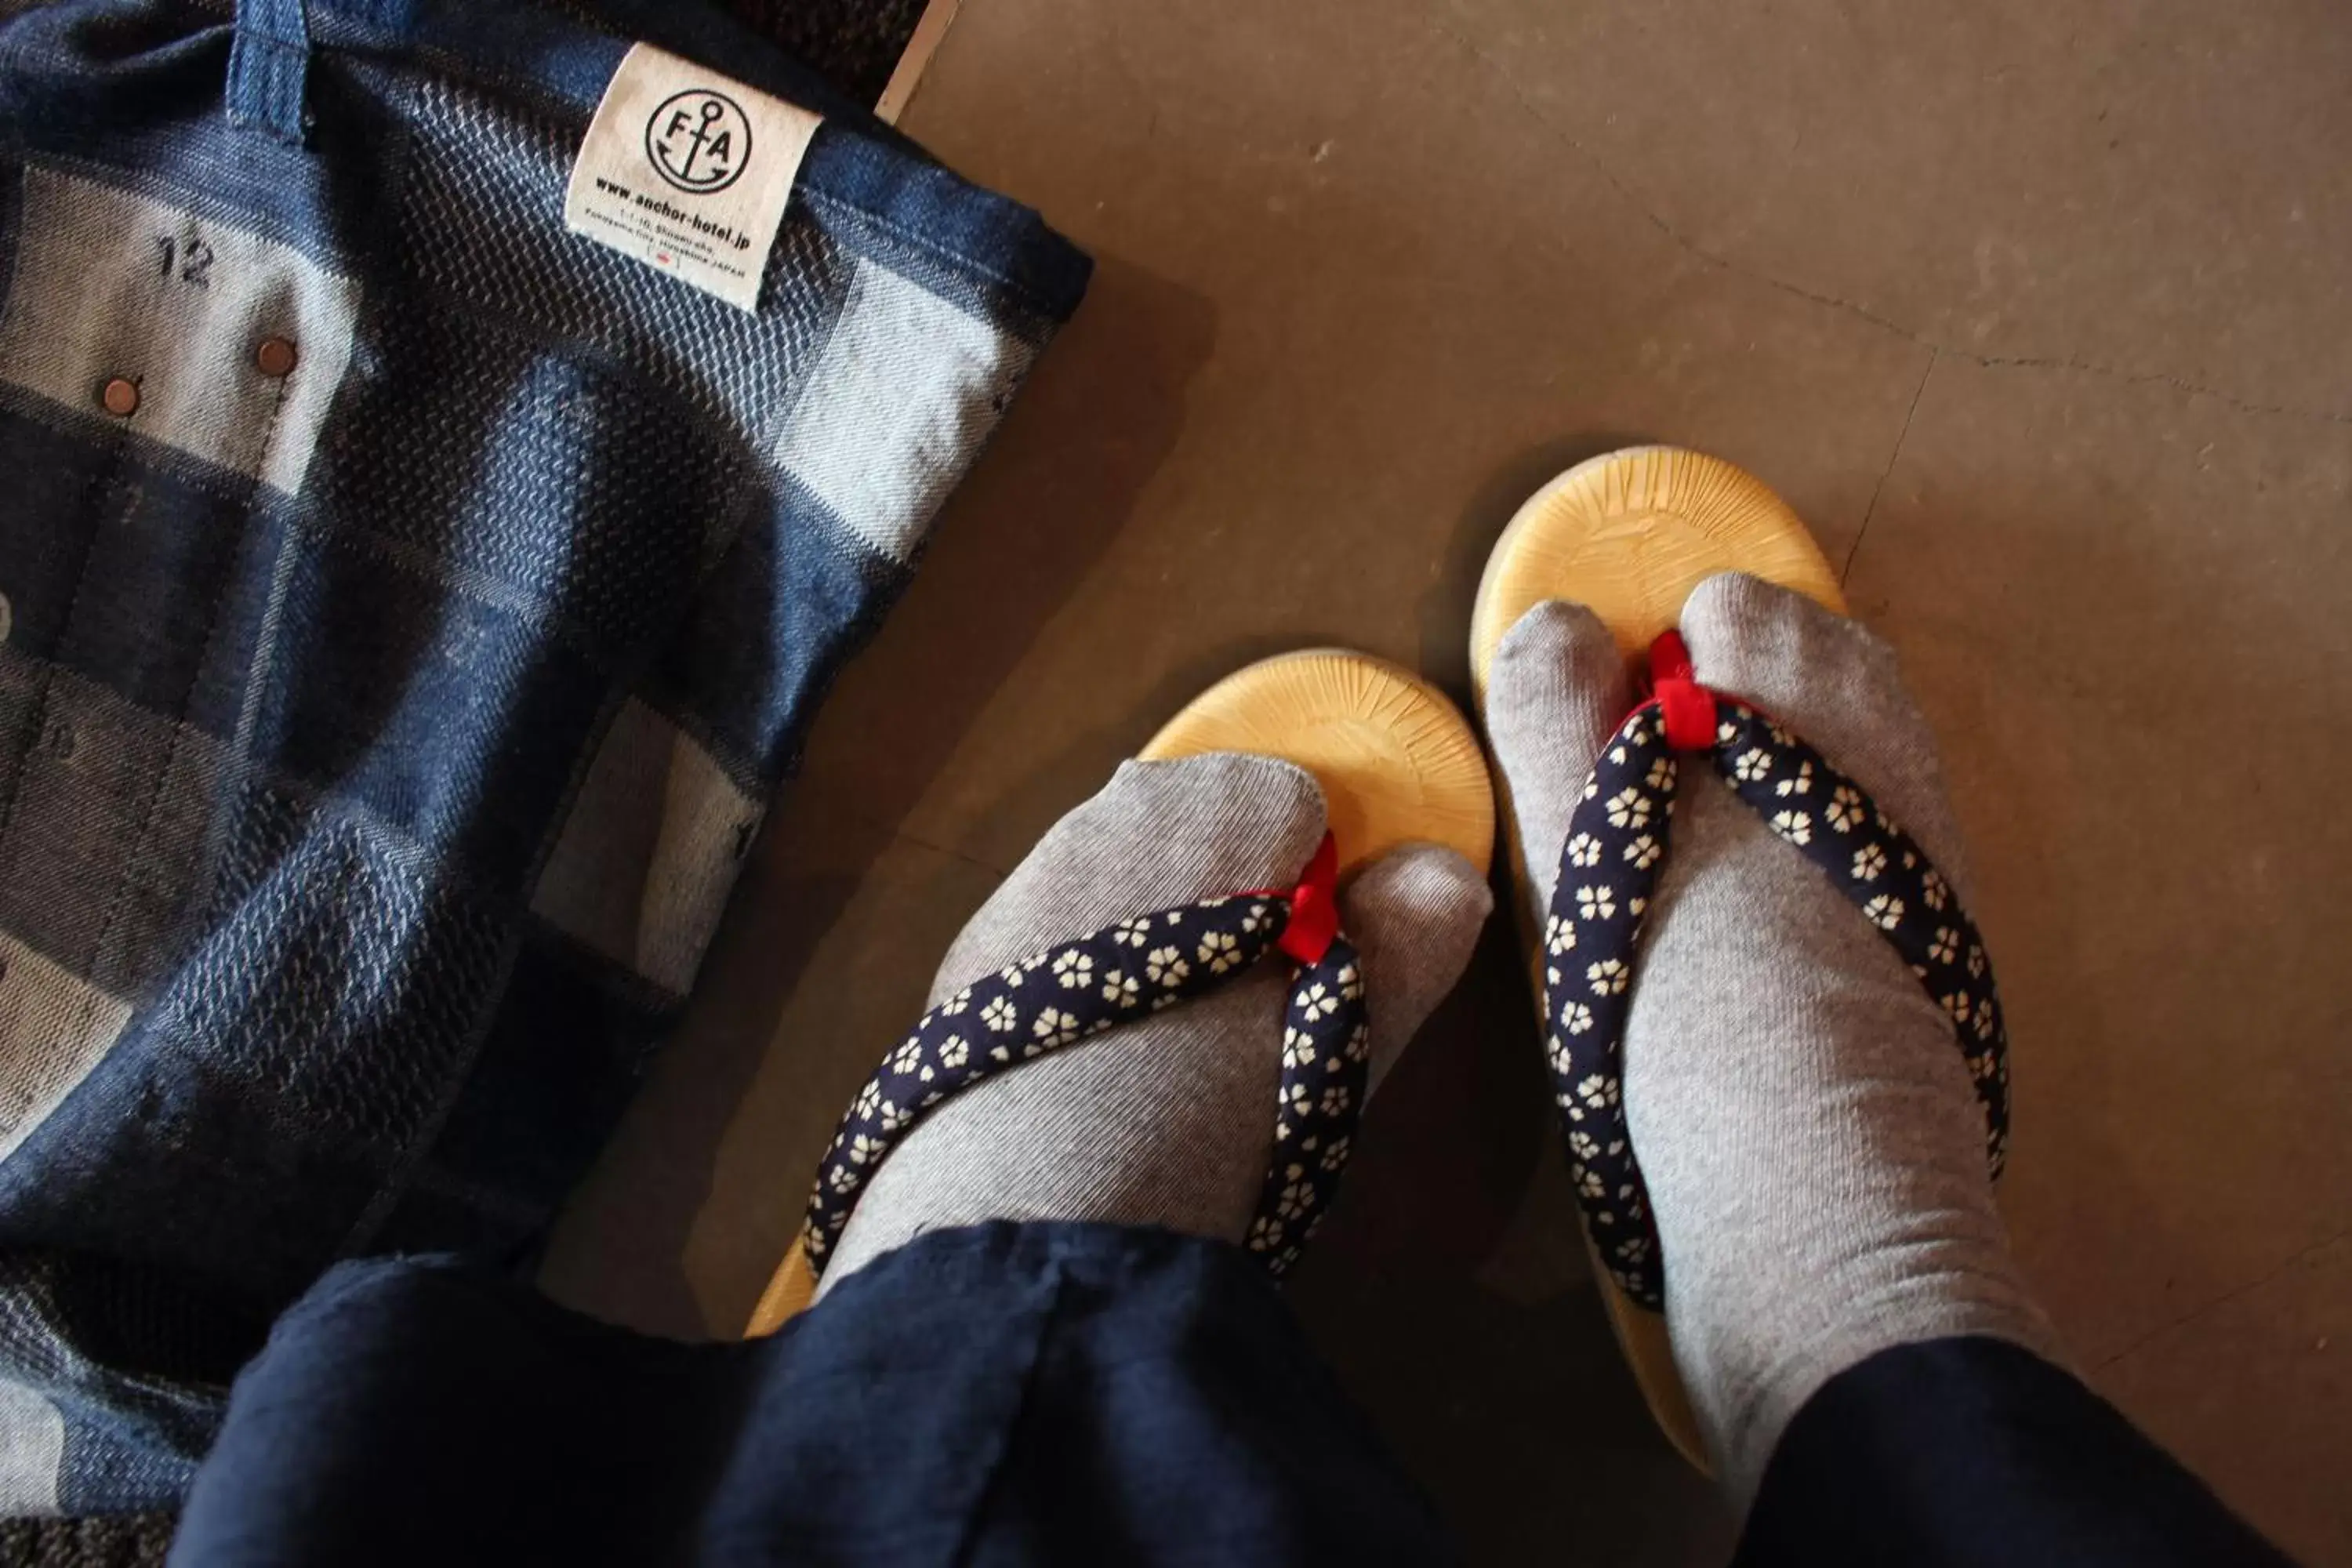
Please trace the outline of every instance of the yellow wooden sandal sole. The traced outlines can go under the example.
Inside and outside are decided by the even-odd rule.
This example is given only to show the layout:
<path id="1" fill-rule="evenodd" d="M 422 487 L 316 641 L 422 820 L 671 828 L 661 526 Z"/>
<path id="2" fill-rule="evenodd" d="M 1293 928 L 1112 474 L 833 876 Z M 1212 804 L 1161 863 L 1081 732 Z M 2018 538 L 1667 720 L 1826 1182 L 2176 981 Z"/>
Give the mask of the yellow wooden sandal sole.
<path id="1" fill-rule="evenodd" d="M 1495 831 L 1495 795 L 1483 749 L 1472 726 L 1444 693 L 1402 667 L 1352 650 L 1326 648 L 1276 656 L 1244 668 L 1208 689 L 1171 720 L 1138 753 L 1142 761 L 1166 760 L 1216 752 L 1251 752 L 1284 759 L 1313 774 L 1323 790 L 1341 872 L 1410 841 L 1434 842 L 1456 850 L 1483 872 L 1491 865 Z"/>
<path id="2" fill-rule="evenodd" d="M 1629 448 L 1579 463 L 1535 492 L 1507 525 L 1489 556 L 1474 605 L 1470 646 L 1475 690 L 1484 713 L 1487 673 L 1503 636 L 1531 607 L 1555 598 L 1583 604 L 1608 626 L 1629 665 L 1640 659 L 1659 633 L 1678 626 L 1683 605 L 1698 582 L 1723 572 L 1743 572 L 1799 591 L 1841 615 L 1846 610 L 1835 573 L 1796 513 L 1762 481 L 1728 462 L 1689 450 L 1663 446 Z M 1633 1304 L 1595 1258 L 1592 1270 L 1619 1343 L 1659 1426 L 1680 1452 L 1702 1472 L 1709 1468 L 1701 1436 L 1672 1355 L 1664 1317 Z M 1523 898 L 1512 900 L 1540 1017 L 1546 1010 L 1540 950 Z M 1503 816 L 1514 879 L 1523 887 L 1530 882 L 1526 847 L 1520 844 L 1506 786 Z"/>
<path id="3" fill-rule="evenodd" d="M 1408 841 L 1435 842 L 1458 851 L 1484 874 L 1491 863 L 1495 833 L 1496 792 L 1476 732 L 1445 694 L 1410 671 L 1370 656 L 1342 649 L 1312 649 L 1272 658 L 1246 667 L 1203 691 L 1167 723 L 1139 752 L 1140 761 L 1161 761 L 1219 752 L 1250 752 L 1287 760 L 1318 778 L 1342 874 Z M 753 1310 L 745 1337 L 771 1334 L 812 1301 L 815 1282 L 797 1239 Z"/>

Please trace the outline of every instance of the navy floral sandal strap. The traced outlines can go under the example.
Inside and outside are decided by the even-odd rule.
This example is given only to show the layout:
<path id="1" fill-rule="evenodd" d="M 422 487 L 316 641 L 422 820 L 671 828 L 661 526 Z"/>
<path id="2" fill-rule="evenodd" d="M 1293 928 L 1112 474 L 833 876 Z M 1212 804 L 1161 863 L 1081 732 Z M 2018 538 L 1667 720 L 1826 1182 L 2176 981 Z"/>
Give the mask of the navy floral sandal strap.
<path id="1" fill-rule="evenodd" d="M 1656 1311 L 1664 1308 L 1664 1258 L 1622 1105 L 1622 1047 L 1639 942 L 1669 844 L 1681 755 L 1706 752 L 1727 785 L 1844 894 L 1898 953 L 1950 1019 L 1986 1120 L 1988 1167 L 1997 1178 L 2004 1162 L 2009 1120 L 2008 1037 L 1984 942 L 1942 873 L 1857 784 L 1770 717 L 1698 686 L 1683 640 L 1668 631 L 1652 649 L 1653 697 L 1630 715 L 1602 749 L 1570 824 L 1544 937 L 1549 1061 L 1564 1124 L 1579 1205 L 1597 1256 L 1627 1297 Z"/>
<path id="2" fill-rule="evenodd" d="M 812 1275 L 820 1278 L 863 1190 L 882 1163 L 924 1115 L 948 1097 L 999 1072 L 1202 994 L 1278 952 L 1292 961 L 1270 1164 L 1244 1243 L 1277 1277 L 1294 1264 L 1327 1210 L 1348 1161 L 1369 1081 L 1370 1036 L 1360 956 L 1338 929 L 1335 845 L 1328 834 L 1297 889 L 1237 894 L 1135 918 L 1040 952 L 966 986 L 919 1019 L 857 1095 L 820 1164 L 801 1240 Z"/>

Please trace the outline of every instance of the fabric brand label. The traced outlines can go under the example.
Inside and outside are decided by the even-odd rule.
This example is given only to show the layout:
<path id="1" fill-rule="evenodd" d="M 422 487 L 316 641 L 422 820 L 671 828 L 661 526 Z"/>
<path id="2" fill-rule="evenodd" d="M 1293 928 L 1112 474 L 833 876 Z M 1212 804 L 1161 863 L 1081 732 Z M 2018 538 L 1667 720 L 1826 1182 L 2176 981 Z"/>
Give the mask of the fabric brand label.
<path id="1" fill-rule="evenodd" d="M 572 170 L 563 212 L 567 228 L 655 267 L 747 311 L 756 311 L 760 283 L 795 179 L 822 117 L 640 42 L 632 47 L 605 90 Z"/>

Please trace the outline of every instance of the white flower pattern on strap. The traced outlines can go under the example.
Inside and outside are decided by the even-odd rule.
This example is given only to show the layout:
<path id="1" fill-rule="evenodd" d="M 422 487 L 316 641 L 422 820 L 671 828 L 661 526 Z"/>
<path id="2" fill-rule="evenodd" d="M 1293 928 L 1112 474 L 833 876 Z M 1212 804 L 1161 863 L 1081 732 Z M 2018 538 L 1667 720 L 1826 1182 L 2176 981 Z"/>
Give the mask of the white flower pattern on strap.
<path id="1" fill-rule="evenodd" d="M 1286 1220 L 1293 1219 L 1305 1213 L 1311 1205 L 1311 1189 L 1301 1178 L 1306 1173 L 1303 1166 L 1294 1163 L 1286 1168 L 1286 1179 L 1277 1201 L 1276 1214 L 1279 1218 Z"/>
<path id="2" fill-rule="evenodd" d="M 856 1096 L 813 1184 L 803 1247 L 813 1269 L 821 1270 L 869 1173 L 922 1113 L 959 1089 L 991 1074 L 1114 1027 L 1128 1016 L 1168 1006 L 1267 955 L 1288 917 L 1285 900 L 1255 897 L 1209 900 L 1189 908 L 1131 917 L 1108 929 L 1007 965 L 924 1016 Z M 1364 1012 L 1365 979 L 1351 945 L 1335 936 L 1320 959 L 1298 963 L 1288 994 L 1278 1116 L 1270 1143 L 1293 1154 L 1268 1175 L 1249 1235 L 1269 1268 L 1277 1272 L 1297 1258 L 1346 1163 L 1369 1070 L 1371 1036 Z"/>
<path id="3" fill-rule="evenodd" d="M 1608 820 L 1611 826 L 1619 828 L 1638 827 L 1648 821 L 1654 807 L 1649 797 L 1637 789 L 1628 787 L 1611 798 L 1608 804 Z"/>

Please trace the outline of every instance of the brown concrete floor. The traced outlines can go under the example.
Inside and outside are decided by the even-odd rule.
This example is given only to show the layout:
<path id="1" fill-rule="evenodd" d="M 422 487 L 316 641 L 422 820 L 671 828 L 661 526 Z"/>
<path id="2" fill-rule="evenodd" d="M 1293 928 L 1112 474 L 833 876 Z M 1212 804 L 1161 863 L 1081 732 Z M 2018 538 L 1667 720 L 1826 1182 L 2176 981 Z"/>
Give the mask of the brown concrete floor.
<path id="1" fill-rule="evenodd" d="M 957 167 L 1035 204 L 1101 258 L 1095 291 L 941 525 L 921 580 L 833 700 L 709 963 L 697 1013 L 558 1237 L 546 1278 L 564 1296 L 641 1326 L 689 1333 L 736 1329 L 790 1234 L 814 1152 L 961 921 L 1038 834 L 1196 689 L 1248 658 L 1303 643 L 1346 642 L 1416 665 L 1461 691 L 1470 595 L 1488 543 L 1521 497 L 1570 461 L 1635 439 L 1696 445 L 1751 467 L 1809 517 L 1863 614 L 1891 636 L 1944 739 L 2016 1036 L 2017 1136 L 2004 1201 L 2023 1258 L 2093 1382 L 2307 1561 L 2352 1563 L 2352 1099 L 2347 997 L 2352 530 L 2352 32 L 2331 0 L 2266 0 L 2221 11 L 2185 0 L 1791 0 L 1764 7 L 1616 0 L 968 1 L 905 123 Z M 1730 1528 L 1650 1429 L 1613 1355 L 1572 1245 L 1528 1017 L 1500 931 L 1377 1106 L 1341 1213 L 1295 1291 L 1331 1359 L 1485 1560 L 1720 1561 Z"/>

